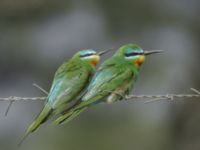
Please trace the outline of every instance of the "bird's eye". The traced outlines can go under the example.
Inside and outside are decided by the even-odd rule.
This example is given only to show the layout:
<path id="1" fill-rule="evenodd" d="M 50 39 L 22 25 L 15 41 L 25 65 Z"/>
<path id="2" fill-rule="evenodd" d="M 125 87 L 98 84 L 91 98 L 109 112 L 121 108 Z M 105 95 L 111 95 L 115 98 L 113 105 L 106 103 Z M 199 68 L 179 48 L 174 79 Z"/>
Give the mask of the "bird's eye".
<path id="1" fill-rule="evenodd" d="M 132 56 L 143 55 L 145 53 L 141 52 L 133 52 L 129 53 L 125 53 L 125 56 L 128 57 Z"/>

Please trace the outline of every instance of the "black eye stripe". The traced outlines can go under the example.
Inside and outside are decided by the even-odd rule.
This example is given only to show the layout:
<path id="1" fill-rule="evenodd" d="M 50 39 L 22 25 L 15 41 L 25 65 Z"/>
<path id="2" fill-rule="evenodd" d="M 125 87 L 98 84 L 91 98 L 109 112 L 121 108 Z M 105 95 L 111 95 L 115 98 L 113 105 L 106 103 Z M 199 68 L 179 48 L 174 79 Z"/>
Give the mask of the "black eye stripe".
<path id="1" fill-rule="evenodd" d="M 139 52 L 134 52 L 130 53 L 125 53 L 125 55 L 126 57 L 139 55 L 143 55 L 145 53 Z"/>
<path id="2" fill-rule="evenodd" d="M 80 57 L 85 57 L 95 55 L 94 53 L 87 53 L 89 54 L 80 55 Z"/>

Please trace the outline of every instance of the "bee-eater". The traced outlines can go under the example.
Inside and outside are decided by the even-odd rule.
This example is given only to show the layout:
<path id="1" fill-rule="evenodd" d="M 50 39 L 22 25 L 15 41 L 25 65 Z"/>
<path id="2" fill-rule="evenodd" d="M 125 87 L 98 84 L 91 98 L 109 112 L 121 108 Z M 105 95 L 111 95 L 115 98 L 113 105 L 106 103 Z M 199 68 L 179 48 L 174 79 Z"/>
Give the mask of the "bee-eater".
<path id="1" fill-rule="evenodd" d="M 139 71 L 141 66 L 145 60 L 145 57 L 148 55 L 161 52 L 160 50 L 149 51 L 145 51 L 141 49 L 138 45 L 134 44 L 128 44 L 119 48 L 113 56 L 109 59 L 104 62 L 99 68 L 95 74 L 88 87 L 85 94 L 83 96 L 80 100 L 79 104 L 77 104 L 74 108 L 69 111 L 63 111 L 63 112 L 59 118 L 54 121 L 55 124 L 59 124 L 68 122 L 90 106 L 102 102 L 106 102 L 110 103 L 123 99 L 124 96 L 129 94 L 129 93 L 132 89 L 135 82 L 138 77 Z"/>
<path id="2" fill-rule="evenodd" d="M 45 104 L 43 109 L 36 119 L 34 121 L 29 127 L 26 132 L 24 137 L 21 142 L 32 132 L 33 132 L 52 115 L 62 111 L 62 109 L 70 107 L 71 103 L 75 101 L 81 94 L 87 86 L 95 70 L 96 65 L 98 64 L 100 59 L 100 55 L 102 55 L 109 51 L 110 50 L 103 51 L 97 54 L 94 50 L 90 49 L 86 49 L 78 52 L 68 61 L 64 62 L 58 69 L 55 74 L 52 85 Z"/>

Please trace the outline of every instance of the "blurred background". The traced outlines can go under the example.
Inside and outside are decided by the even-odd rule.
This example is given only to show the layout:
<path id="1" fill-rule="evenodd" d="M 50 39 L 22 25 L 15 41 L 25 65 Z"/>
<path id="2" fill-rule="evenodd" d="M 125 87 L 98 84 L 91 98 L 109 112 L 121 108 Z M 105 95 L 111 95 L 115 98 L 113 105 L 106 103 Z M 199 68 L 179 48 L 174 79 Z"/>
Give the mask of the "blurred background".
<path id="1" fill-rule="evenodd" d="M 81 49 L 90 48 L 99 51 L 113 47 L 117 48 L 121 45 L 128 43 L 138 43 L 144 50 L 161 49 L 165 50 L 165 53 L 148 57 L 141 70 L 140 76 L 135 86 L 133 93 L 140 94 L 191 93 L 190 86 L 200 90 L 200 73 L 199 69 L 200 59 L 200 20 L 199 16 L 200 12 L 200 1 L 198 0 L 125 0 L 58 0 L 0 0 L 0 97 L 19 96 L 45 96 L 40 91 L 32 86 L 32 83 L 37 83 L 44 88 L 49 90 L 54 74 L 58 66 L 62 64 L 64 60 L 69 59 L 73 54 Z M 177 99 L 176 101 L 170 102 L 166 101 L 144 104 L 144 100 L 134 101 L 124 101 L 109 105 L 104 104 L 93 107 L 69 123 L 61 126 L 54 126 L 50 124 L 45 124 L 27 139 L 20 149 L 26 150 L 67 150 L 103 150 L 147 150 L 200 150 L 200 101 L 197 99 Z M 8 102 L 0 102 L 0 149 L 5 150 L 14 150 L 25 130 L 42 108 L 44 101 L 25 101 L 14 103 L 7 117 L 4 117 L 4 113 L 8 105 Z M 112 55 L 108 54 L 102 61 Z"/>

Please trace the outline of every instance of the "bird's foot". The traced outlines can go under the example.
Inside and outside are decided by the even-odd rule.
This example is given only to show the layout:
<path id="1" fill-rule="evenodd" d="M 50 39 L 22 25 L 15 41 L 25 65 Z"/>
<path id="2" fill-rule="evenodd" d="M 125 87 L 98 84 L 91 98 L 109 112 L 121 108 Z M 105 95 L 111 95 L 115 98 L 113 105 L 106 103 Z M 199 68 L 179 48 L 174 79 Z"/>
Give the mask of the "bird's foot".
<path id="1" fill-rule="evenodd" d="M 124 95 L 115 91 L 112 91 L 106 90 L 103 92 L 109 92 L 107 93 L 118 95 L 120 98 L 120 100 L 128 100 L 128 95 Z"/>

